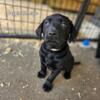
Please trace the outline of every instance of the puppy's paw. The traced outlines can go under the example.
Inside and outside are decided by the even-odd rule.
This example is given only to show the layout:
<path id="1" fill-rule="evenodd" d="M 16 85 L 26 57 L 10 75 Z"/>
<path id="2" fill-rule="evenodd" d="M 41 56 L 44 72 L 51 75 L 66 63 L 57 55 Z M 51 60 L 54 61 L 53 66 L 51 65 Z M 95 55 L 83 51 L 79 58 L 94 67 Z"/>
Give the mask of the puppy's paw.
<path id="1" fill-rule="evenodd" d="M 50 82 L 46 82 L 43 86 L 43 90 L 47 92 L 50 92 L 52 90 L 53 86 Z"/>
<path id="2" fill-rule="evenodd" d="M 46 72 L 40 71 L 39 71 L 37 76 L 40 78 L 45 78 L 46 76 Z"/>
<path id="3" fill-rule="evenodd" d="M 71 74 L 67 72 L 65 72 L 63 76 L 64 76 L 65 79 L 70 79 L 71 78 Z"/>

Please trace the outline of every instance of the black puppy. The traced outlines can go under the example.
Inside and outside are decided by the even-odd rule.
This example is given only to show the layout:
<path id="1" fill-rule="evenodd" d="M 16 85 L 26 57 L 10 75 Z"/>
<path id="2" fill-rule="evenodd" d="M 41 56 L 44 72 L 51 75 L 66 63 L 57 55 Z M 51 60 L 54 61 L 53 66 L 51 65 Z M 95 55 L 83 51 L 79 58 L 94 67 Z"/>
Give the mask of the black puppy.
<path id="1" fill-rule="evenodd" d="M 50 76 L 47 79 L 44 85 L 43 84 L 43 88 L 45 91 L 49 91 L 51 90 L 53 86 L 52 83 L 53 81 L 56 77 L 61 71 L 64 71 L 64 78 L 69 79 L 70 77 L 71 72 L 73 68 L 74 63 L 74 59 L 69 49 L 69 47 L 67 43 L 67 41 L 73 41 L 76 37 L 75 29 L 71 21 L 66 17 L 60 14 L 54 14 L 50 16 L 48 16 L 46 17 L 36 30 L 36 34 L 40 39 L 43 34 L 44 41 L 41 46 L 40 50 L 39 54 L 40 52 L 41 69 L 38 73 L 38 77 L 40 78 L 44 78 L 47 74 L 47 69 L 48 67 L 51 71 L 51 72 Z"/>

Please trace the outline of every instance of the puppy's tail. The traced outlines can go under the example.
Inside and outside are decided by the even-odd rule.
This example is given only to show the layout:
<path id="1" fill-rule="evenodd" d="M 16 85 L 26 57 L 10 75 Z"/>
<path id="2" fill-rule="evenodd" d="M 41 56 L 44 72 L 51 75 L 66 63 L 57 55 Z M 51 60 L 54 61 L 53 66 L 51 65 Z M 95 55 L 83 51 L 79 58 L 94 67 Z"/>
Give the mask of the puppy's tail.
<path id="1" fill-rule="evenodd" d="M 80 65 L 82 63 L 79 61 L 75 62 L 74 61 L 74 65 Z"/>

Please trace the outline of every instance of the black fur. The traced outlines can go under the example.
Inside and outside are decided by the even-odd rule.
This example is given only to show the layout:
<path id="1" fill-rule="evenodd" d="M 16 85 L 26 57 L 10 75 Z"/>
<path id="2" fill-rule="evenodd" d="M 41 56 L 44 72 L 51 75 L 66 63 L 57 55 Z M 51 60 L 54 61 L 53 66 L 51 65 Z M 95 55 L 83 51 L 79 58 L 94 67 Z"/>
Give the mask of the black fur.
<path id="1" fill-rule="evenodd" d="M 41 78 L 45 78 L 47 74 L 47 68 L 51 70 L 51 74 L 48 77 L 44 85 L 43 84 L 43 89 L 46 91 L 50 91 L 53 87 L 53 81 L 56 77 L 61 71 L 64 71 L 64 73 L 63 75 L 65 79 L 69 79 L 71 76 L 71 72 L 73 68 L 74 62 L 74 58 L 71 53 L 69 47 L 67 43 L 67 41 L 71 42 L 72 41 L 76 38 L 75 29 L 71 21 L 66 17 L 60 14 L 54 14 L 50 16 L 49 16 L 45 19 L 43 21 L 39 26 L 36 31 L 37 36 L 41 39 L 43 33 L 43 35 L 44 41 L 41 46 L 40 50 L 39 54 L 40 52 L 41 69 L 38 73 L 38 77 Z M 53 50 L 54 49 L 56 50 Z"/>
<path id="2" fill-rule="evenodd" d="M 98 43 L 98 44 L 96 52 L 96 58 L 100 58 L 100 36 L 99 34 Z"/>

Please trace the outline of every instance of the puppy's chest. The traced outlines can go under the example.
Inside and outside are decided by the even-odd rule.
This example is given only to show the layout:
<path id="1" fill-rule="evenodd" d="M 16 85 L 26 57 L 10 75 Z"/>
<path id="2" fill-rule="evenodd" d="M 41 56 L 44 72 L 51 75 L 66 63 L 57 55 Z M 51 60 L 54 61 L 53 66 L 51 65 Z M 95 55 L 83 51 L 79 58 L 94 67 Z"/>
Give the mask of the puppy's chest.
<path id="1" fill-rule="evenodd" d="M 52 69 L 56 69 L 60 66 L 66 65 L 65 64 L 65 63 L 67 59 L 66 60 L 67 56 L 67 52 L 66 48 L 63 50 L 58 52 L 54 52 L 47 49 L 45 45 L 42 45 L 40 50 L 40 54 L 41 60 L 48 68 L 54 70 Z"/>
<path id="2" fill-rule="evenodd" d="M 59 64 L 59 60 L 57 60 L 57 57 L 55 55 L 48 53 L 46 57 L 45 58 L 45 63 L 48 67 L 50 69 L 56 69 L 57 67 L 58 62 Z"/>

